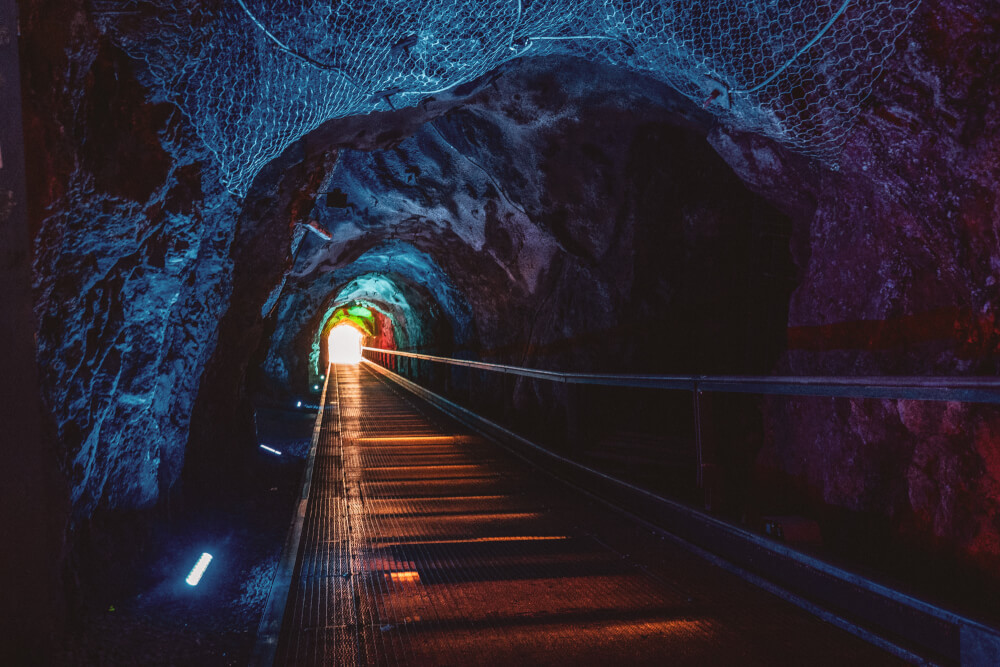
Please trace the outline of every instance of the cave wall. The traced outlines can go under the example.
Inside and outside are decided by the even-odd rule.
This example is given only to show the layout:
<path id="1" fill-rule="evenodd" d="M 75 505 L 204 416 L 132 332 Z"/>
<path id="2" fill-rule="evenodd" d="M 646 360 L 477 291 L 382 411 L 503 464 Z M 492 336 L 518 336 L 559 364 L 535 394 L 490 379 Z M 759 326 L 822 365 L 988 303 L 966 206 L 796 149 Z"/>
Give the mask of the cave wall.
<path id="1" fill-rule="evenodd" d="M 48 577 L 71 599 L 96 578 L 95 567 L 108 577 L 143 542 L 142 524 L 127 517 L 137 512 L 156 512 L 191 498 L 192 492 L 228 488 L 220 474 L 239 479 L 241 463 L 252 451 L 252 413 L 245 390 L 248 367 L 261 363 L 253 354 L 272 323 L 264 322 L 262 309 L 291 266 L 291 245 L 342 143 L 380 146 L 462 98 L 447 94 L 419 108 L 388 116 L 384 124 L 346 120 L 317 142 L 297 141 L 258 175 L 244 198 L 228 192 L 212 155 L 179 109 L 156 92 L 142 63 L 129 58 L 106 31 L 106 13 L 74 0 L 23 2 L 20 19 L 29 229 L 32 242 L 34 329 L 44 423 L 51 425 L 52 462 L 46 502 L 52 503 L 58 577 Z M 157 40 L 156 19 L 138 15 L 130 25 L 138 39 Z"/>
<path id="2" fill-rule="evenodd" d="M 569 58 L 523 60 L 503 68 L 463 104 L 422 125 L 382 150 L 342 150 L 311 216 L 331 239 L 308 235 L 276 307 L 278 323 L 267 356 L 272 381 L 292 391 L 314 382 L 304 360 L 304 339 L 318 331 L 318 314 L 336 303 L 327 301 L 354 277 L 373 271 L 402 271 L 404 282 L 424 284 L 435 297 L 420 304 L 435 304 L 449 321 L 455 339 L 411 348 L 556 368 L 690 372 L 768 372 L 782 346 L 787 298 L 796 276 L 783 240 L 791 234 L 786 218 L 746 189 L 705 141 L 709 119 L 666 87 L 639 76 Z"/>
<path id="3" fill-rule="evenodd" d="M 32 236 L 28 220 L 18 46 L 16 38 L 17 12 L 13 0 L 0 2 L 0 100 L 0 200 L 0 351 L 0 476 L 0 533 L 6 542 L 0 553 L 0 571 L 4 576 L 3 594 L 0 599 L 0 664 L 26 664 L 31 656 L 44 655 L 53 644 L 66 612 L 60 581 L 68 508 L 68 489 L 62 476 L 55 442 L 41 404 L 35 354 L 35 327 L 31 289 Z"/>
<path id="4" fill-rule="evenodd" d="M 248 365 L 264 332 L 262 308 L 291 265 L 290 245 L 311 206 L 315 191 L 333 164 L 341 137 L 313 144 L 298 140 L 258 175 L 244 198 L 227 191 L 214 159 L 179 108 L 157 93 L 142 62 L 132 59 L 117 46 L 121 36 L 106 33 L 107 13 L 74 0 L 46 0 L 22 4 L 20 22 L 30 234 L 33 238 L 33 296 L 40 394 L 53 429 L 59 472 L 69 496 L 71 556 L 96 546 L 113 515 L 156 508 L 175 499 L 185 467 L 190 487 L 211 487 L 211 472 L 228 453 L 246 457 L 250 412 L 243 388 Z M 359 144 L 393 141 L 394 132 L 456 102 L 446 94 L 440 102 L 392 116 L 383 131 L 347 120 L 336 129 Z M 128 25 L 136 39 L 157 40 L 156 17 L 139 14 Z M 67 563 L 69 588 L 81 562 Z"/>
<path id="5" fill-rule="evenodd" d="M 316 185 L 310 173 L 325 174 L 330 153 L 293 145 L 283 161 L 262 172 L 246 198 L 236 198 L 225 188 L 213 157 L 175 106 L 152 93 L 141 65 L 125 55 L 96 23 L 98 11 L 71 0 L 22 4 L 20 25 L 30 234 L 33 238 L 33 318 L 41 400 L 53 450 L 51 470 L 29 479 L 44 489 L 51 515 L 36 523 L 39 536 L 53 523 L 56 544 L 46 544 L 51 572 L 25 580 L 35 597 L 52 585 L 55 609 L 68 603 L 71 620 L 97 587 L 114 583 L 137 562 L 155 524 L 207 500 L 206 489 L 227 488 L 253 450 L 250 415 L 240 389 L 258 337 L 261 306 L 290 261 L 287 250 L 302 207 L 300 195 Z M 36 658 L 57 647 L 44 643 L 27 648 Z M 59 615 L 52 613 L 49 626 L 60 629 Z M 219 455 L 237 454 L 222 467 Z"/>
<path id="6" fill-rule="evenodd" d="M 768 141 L 716 127 L 709 140 L 746 183 L 785 211 L 793 220 L 792 250 L 802 278 L 789 303 L 787 349 L 775 371 L 797 375 L 997 375 L 1000 371 L 1000 289 L 1000 108 L 1000 8 L 994 2 L 924 1 L 849 138 L 836 171 L 818 169 Z M 792 399 L 766 401 L 767 445 L 758 460 L 760 495 L 769 498 L 786 494 L 821 513 L 837 509 L 854 516 L 858 527 L 878 523 L 878 540 L 896 540 L 917 553 L 933 552 L 953 564 L 997 576 L 1000 564 L 1000 412 L 990 406 L 931 402 Z"/>
<path id="7" fill-rule="evenodd" d="M 75 540 L 86 542 L 98 516 L 162 505 L 184 481 L 206 487 L 223 462 L 247 455 L 252 409 L 247 383 L 279 393 L 299 391 L 310 379 L 310 349 L 325 312 L 339 300 L 363 295 L 360 277 L 382 275 L 397 287 L 373 297 L 399 327 L 398 345 L 534 366 L 604 371 L 831 374 L 987 374 L 1000 371 L 998 205 L 998 10 L 987 2 L 924 1 L 848 140 L 836 172 L 770 141 L 718 125 L 662 83 L 570 58 L 523 59 L 451 93 L 438 94 L 415 107 L 329 122 L 296 142 L 256 177 L 245 199 L 231 195 L 189 120 L 150 86 L 142 64 L 123 54 L 81 1 L 22 2 L 21 33 L 30 233 L 34 238 L 34 309 L 40 390 L 62 477 L 49 498 L 66 504 Z M 766 444 L 755 461 L 761 486 L 786 487 L 818 504 L 889 518 L 893 531 L 996 571 L 1000 547 L 1000 418 L 989 408 L 887 401 L 829 403 L 776 399 L 765 404 Z M 301 229 L 312 221 L 332 237 L 326 241 Z"/>
<path id="8" fill-rule="evenodd" d="M 151 102 L 129 59 L 99 34 L 80 6 L 64 3 L 30 4 L 22 17 L 26 132 L 31 150 L 28 163 L 30 205 L 35 233 L 35 307 L 42 392 L 57 429 L 75 519 L 87 518 L 97 509 L 149 507 L 177 480 L 182 466 L 190 413 L 202 370 L 213 349 L 219 319 L 230 293 L 230 226 L 239 206 L 220 184 L 205 153 L 172 106 Z"/>

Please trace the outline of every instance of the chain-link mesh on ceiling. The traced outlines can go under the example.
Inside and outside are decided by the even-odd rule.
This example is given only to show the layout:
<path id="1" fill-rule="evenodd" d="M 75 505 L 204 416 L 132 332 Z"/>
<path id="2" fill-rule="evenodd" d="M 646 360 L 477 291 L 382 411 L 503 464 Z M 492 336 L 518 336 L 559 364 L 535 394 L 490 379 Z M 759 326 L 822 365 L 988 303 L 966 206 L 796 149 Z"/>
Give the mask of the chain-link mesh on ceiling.
<path id="1" fill-rule="evenodd" d="M 797 151 L 834 163 L 847 131 L 919 0 L 458 0 L 232 0 L 154 8 L 142 0 L 124 0 L 102 15 L 130 54 L 144 61 L 165 96 L 180 107 L 220 163 L 228 189 L 243 195 L 260 168 L 294 141 L 329 119 L 415 104 L 422 98 L 476 78 L 503 63 L 525 55 L 568 54 L 621 66 L 659 79 L 740 129 L 762 133 Z M 142 14 L 147 28 L 141 32 L 114 29 L 128 15 Z"/>

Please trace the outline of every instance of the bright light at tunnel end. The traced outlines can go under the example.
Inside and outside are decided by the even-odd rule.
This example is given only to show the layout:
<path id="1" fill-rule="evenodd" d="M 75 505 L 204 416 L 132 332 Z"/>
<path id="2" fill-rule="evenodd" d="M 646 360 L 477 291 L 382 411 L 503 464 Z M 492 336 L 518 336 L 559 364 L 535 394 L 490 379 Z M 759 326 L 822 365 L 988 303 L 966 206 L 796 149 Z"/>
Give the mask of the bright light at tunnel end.
<path id="1" fill-rule="evenodd" d="M 185 583 L 192 587 L 197 586 L 213 557 L 211 554 L 206 552 L 201 554 L 201 555 L 185 580 Z"/>
<path id="2" fill-rule="evenodd" d="M 330 362 L 336 364 L 358 364 L 362 361 L 361 345 L 363 337 L 363 333 L 353 326 L 346 324 L 341 324 L 334 327 L 329 334 L 328 347 Z"/>

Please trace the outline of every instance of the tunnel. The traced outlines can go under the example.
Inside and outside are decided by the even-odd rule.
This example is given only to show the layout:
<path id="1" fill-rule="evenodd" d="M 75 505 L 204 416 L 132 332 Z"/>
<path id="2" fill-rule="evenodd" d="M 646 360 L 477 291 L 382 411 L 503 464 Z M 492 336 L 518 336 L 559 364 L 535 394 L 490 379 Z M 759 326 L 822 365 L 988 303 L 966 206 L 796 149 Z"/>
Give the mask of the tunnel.
<path id="1" fill-rule="evenodd" d="M 990 0 L 856 0 L 704 3 L 697 0 L 543 0 L 308 2 L 281 0 L 0 0 L 0 274 L 3 407 L 0 518 L 3 583 L 0 663 L 13 665 L 626 664 L 1000 664 L 1000 59 L 1000 6 Z"/>

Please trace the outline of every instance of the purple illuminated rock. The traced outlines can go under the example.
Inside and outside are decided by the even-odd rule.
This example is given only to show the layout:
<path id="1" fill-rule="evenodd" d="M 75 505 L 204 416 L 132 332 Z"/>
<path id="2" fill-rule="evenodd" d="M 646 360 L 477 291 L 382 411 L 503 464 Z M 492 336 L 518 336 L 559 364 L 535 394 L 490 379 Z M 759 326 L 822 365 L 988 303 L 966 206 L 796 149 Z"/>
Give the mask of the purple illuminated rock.
<path id="1" fill-rule="evenodd" d="M 799 375 L 997 375 L 1000 371 L 1000 189 L 1000 68 L 1000 9 L 990 3 L 924 2 L 849 138 L 836 172 L 816 167 L 763 139 L 717 128 L 709 140 L 746 183 L 792 217 L 796 233 L 791 244 L 802 278 L 788 305 L 788 349 L 775 371 Z M 768 400 L 769 437 L 758 462 L 769 480 L 775 473 L 822 504 L 889 519 L 891 528 L 920 548 L 944 552 L 973 562 L 985 572 L 1000 572 L 1000 447 L 998 410 L 981 406 L 882 401 Z"/>

